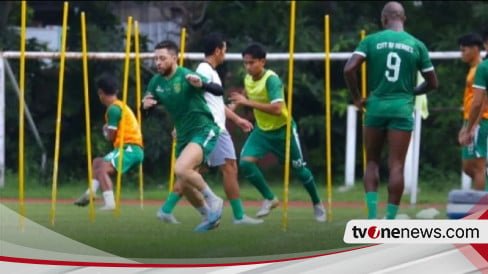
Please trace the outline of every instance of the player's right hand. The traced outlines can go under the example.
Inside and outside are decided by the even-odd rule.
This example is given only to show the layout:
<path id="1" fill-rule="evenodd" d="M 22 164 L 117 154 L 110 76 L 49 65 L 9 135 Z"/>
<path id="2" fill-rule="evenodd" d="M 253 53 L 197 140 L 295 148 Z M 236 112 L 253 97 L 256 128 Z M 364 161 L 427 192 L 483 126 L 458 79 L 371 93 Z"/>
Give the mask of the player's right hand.
<path id="1" fill-rule="evenodd" d="M 143 109 L 148 109 L 156 105 L 157 103 L 157 102 L 153 97 L 151 94 L 147 94 L 143 99 L 142 101 L 143 105 Z"/>

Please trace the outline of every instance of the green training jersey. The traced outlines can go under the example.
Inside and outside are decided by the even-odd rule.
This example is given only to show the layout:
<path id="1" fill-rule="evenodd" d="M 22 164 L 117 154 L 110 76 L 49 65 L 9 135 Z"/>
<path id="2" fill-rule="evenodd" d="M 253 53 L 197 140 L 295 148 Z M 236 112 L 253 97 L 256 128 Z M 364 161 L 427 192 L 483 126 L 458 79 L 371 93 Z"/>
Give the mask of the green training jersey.
<path id="1" fill-rule="evenodd" d="M 423 42 L 404 31 L 383 30 L 377 33 L 369 35 L 361 41 L 354 53 L 364 56 L 366 59 L 368 79 L 368 91 L 373 98 L 382 99 L 405 99 L 413 102 L 414 96 L 413 91 L 416 84 L 417 71 L 427 72 L 434 69 L 427 49 Z"/>
<path id="2" fill-rule="evenodd" d="M 488 83 L 488 60 L 485 60 L 479 64 L 476 70 L 475 76 L 473 84 L 473 87 L 487 91 Z"/>
<path id="3" fill-rule="evenodd" d="M 184 67 L 178 67 L 172 78 L 167 79 L 159 73 L 153 76 L 150 81 L 146 90 L 146 94 L 151 94 L 158 103 L 163 105 L 172 118 L 177 134 L 178 140 L 186 140 L 194 134 L 202 129 L 215 124 L 212 114 L 209 109 L 203 96 L 203 89 L 194 87 L 186 80 L 185 76 L 189 74 L 194 74 L 200 76 L 203 82 L 207 82 L 206 78 Z"/>
<path id="4" fill-rule="evenodd" d="M 267 69 L 261 78 L 256 81 L 253 80 L 251 75 L 247 74 L 244 80 L 246 93 L 249 100 L 261 103 L 266 103 L 283 102 L 282 111 L 280 115 L 273 115 L 254 108 L 253 111 L 258 127 L 262 130 L 266 131 L 278 129 L 285 125 L 286 125 L 288 114 L 286 106 L 284 103 L 284 94 L 282 82 L 275 72 Z"/>

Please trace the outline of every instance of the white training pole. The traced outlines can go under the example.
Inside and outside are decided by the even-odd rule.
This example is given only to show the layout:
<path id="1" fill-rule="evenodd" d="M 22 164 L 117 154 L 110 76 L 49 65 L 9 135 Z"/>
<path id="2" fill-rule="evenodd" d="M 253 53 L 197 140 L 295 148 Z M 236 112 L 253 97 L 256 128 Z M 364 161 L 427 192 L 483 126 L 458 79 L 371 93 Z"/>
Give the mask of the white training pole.
<path id="1" fill-rule="evenodd" d="M 357 114 L 358 110 L 356 106 L 352 105 L 347 106 L 347 111 L 346 146 L 345 173 L 345 187 L 348 188 L 354 186 L 355 176 L 355 166 L 356 148 L 356 144 Z"/>
<path id="2" fill-rule="evenodd" d="M 410 187 L 410 204 L 415 205 L 417 200 L 418 178 L 419 168 L 419 164 L 420 148 L 422 119 L 421 114 L 421 110 L 416 107 L 415 112 L 414 120 L 415 119 L 414 125 L 413 138 L 413 146 L 412 169 L 412 179 Z"/>
<path id="3" fill-rule="evenodd" d="M 404 194 L 407 194 L 411 192 L 411 188 L 413 179 L 413 159 L 414 135 L 412 131 L 412 137 L 411 137 L 405 160 L 404 171 Z"/>
<path id="4" fill-rule="evenodd" d="M 5 74 L 4 59 L 0 57 L 0 188 L 3 188 L 5 185 Z"/>

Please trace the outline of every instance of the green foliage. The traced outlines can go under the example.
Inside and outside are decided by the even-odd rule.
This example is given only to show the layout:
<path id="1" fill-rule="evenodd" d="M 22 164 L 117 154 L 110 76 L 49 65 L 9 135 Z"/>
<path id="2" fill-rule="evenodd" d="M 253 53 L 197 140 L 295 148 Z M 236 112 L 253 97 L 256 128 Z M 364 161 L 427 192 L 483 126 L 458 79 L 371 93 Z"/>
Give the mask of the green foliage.
<path id="1" fill-rule="evenodd" d="M 268 52 L 289 52 L 289 31 L 290 1 L 208 1 L 204 23 L 192 30 L 194 35 L 187 46 L 187 51 L 200 52 L 202 35 L 213 30 L 222 31 L 230 41 L 229 52 L 238 53 L 251 41 L 259 41 L 267 47 Z M 430 115 L 423 123 L 420 164 L 422 172 L 436 175 L 435 171 L 460 170 L 460 150 L 456 141 L 457 133 L 461 125 L 462 96 L 467 65 L 457 60 L 434 61 L 441 88 L 428 95 Z M 324 52 L 324 21 L 327 14 L 330 21 L 330 43 L 332 52 L 351 52 L 359 44 L 361 30 L 369 34 L 381 29 L 379 16 L 383 5 L 387 1 L 296 1 L 295 52 Z M 425 42 L 430 51 L 447 51 L 457 50 L 457 37 L 467 32 L 476 31 L 487 25 L 488 3 L 478 1 L 450 2 L 421 1 L 420 6 L 411 1 L 404 1 L 407 17 L 406 30 Z M 303 148 L 308 162 L 317 177 L 324 176 L 325 152 L 325 68 L 323 60 L 313 61 L 295 61 L 293 81 L 293 116 L 299 126 Z M 61 178 L 82 177 L 86 175 L 86 145 L 83 73 L 80 60 L 66 60 L 61 126 L 60 173 Z M 26 102 L 32 113 L 48 154 L 48 166 L 52 167 L 58 99 L 59 59 L 48 63 L 41 60 L 26 60 Z M 81 51 L 80 11 L 86 12 L 87 34 L 87 46 L 89 51 L 110 52 L 125 52 L 125 34 L 121 26 L 122 20 L 113 14 L 110 2 L 104 1 L 93 3 L 78 1 L 70 5 L 69 26 L 67 45 L 68 51 Z M 350 99 L 344 83 L 342 71 L 345 61 L 332 61 L 330 74 L 331 84 L 330 98 L 333 174 L 342 174 L 345 147 L 346 111 Z M 172 127 L 170 120 L 160 111 L 143 121 L 144 142 L 147 147 L 144 168 L 159 178 L 167 178 L 171 148 L 170 132 Z M 119 77 L 122 88 L 124 60 L 110 61 L 89 60 L 88 73 L 92 156 L 102 156 L 110 147 L 100 134 L 105 110 L 98 100 L 94 87 L 96 77 L 106 70 Z M 6 133 L 10 140 L 18 140 L 18 101 L 11 82 L 7 80 L 7 92 Z M 228 88 L 240 88 L 245 71 L 241 63 L 228 61 L 223 68 L 226 76 L 224 85 Z M 19 40 L 18 31 L 8 28 L 0 37 L 0 48 L 7 50 L 18 50 Z M 288 93 L 288 61 L 269 61 L 268 66 L 280 75 Z M 15 171 L 18 161 L 18 142 L 7 142 L 7 166 Z M 136 96 L 134 66 L 132 61 L 128 84 L 128 103 L 135 110 L 137 100 Z M 19 25 L 19 3 L 15 2 L 9 14 L 8 23 L 13 26 Z M 142 63 L 142 89 L 154 73 L 146 62 Z M 41 152 L 33 141 L 26 143 L 31 159 L 40 159 Z M 362 170 L 360 125 L 358 125 L 357 174 Z M 45 50 L 45 46 L 34 40 L 28 40 L 27 49 L 34 51 Z M 237 130 L 233 133 L 238 152 L 246 135 Z M 9 62 L 18 77 L 19 62 L 12 58 Z M 141 51 L 147 51 L 147 37 L 141 37 Z M 28 22 L 37 15 L 29 9 Z M 197 63 L 189 61 L 186 66 L 193 67 Z"/>

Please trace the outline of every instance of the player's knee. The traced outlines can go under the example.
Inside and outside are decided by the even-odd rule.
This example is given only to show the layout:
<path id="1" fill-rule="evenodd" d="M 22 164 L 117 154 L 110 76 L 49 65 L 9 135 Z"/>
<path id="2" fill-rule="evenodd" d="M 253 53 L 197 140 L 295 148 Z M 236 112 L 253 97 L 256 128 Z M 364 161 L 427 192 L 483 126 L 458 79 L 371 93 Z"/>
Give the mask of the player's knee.
<path id="1" fill-rule="evenodd" d="M 103 158 L 99 157 L 95 158 L 93 161 L 93 165 L 92 165 L 94 170 L 98 169 L 102 166 L 103 162 Z"/>
<path id="2" fill-rule="evenodd" d="M 245 176 L 247 177 L 248 176 L 251 174 L 252 174 L 255 163 L 248 161 L 244 160 L 240 160 L 239 162 L 239 166 L 240 172 L 241 173 Z"/>
<path id="3" fill-rule="evenodd" d="M 184 182 L 188 176 L 188 172 L 191 172 L 191 169 L 189 169 L 183 166 L 177 165 L 175 165 L 175 169 L 174 172 L 176 177 L 182 179 Z"/>
<path id="4" fill-rule="evenodd" d="M 183 189 L 181 184 L 180 183 L 176 183 L 174 186 L 173 191 L 175 193 L 179 195 L 179 196 L 183 196 Z"/>

